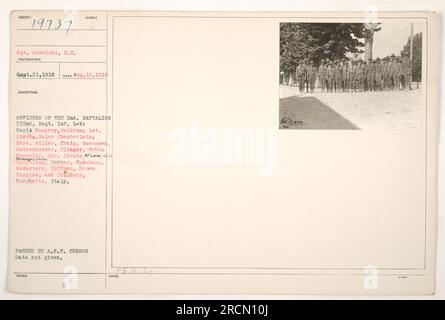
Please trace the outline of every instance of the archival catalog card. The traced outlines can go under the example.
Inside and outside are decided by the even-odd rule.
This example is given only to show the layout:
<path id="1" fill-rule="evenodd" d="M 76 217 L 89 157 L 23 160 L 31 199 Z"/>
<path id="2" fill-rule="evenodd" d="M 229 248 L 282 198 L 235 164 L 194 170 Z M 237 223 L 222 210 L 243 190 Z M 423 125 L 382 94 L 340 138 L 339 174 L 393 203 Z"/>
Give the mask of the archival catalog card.
<path id="1" fill-rule="evenodd" d="M 10 219 L 9 290 L 18 293 L 356 294 L 433 294 L 435 277 L 438 52 L 437 15 L 429 12 L 318 13 L 268 12 L 229 12 L 13 11 L 11 17 L 10 116 Z"/>

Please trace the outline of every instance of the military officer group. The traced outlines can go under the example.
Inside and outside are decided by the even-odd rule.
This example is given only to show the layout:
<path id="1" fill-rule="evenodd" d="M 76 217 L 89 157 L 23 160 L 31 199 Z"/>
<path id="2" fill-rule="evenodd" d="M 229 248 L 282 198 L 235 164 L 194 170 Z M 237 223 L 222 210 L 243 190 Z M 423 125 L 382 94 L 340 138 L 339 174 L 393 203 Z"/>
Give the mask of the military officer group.
<path id="1" fill-rule="evenodd" d="M 307 92 L 314 93 L 316 79 L 322 92 L 343 92 L 386 91 L 411 89 L 412 62 L 408 55 L 402 53 L 401 57 L 393 55 L 382 58 L 368 59 L 366 62 L 361 59 L 356 60 L 342 59 L 336 60 L 322 59 L 318 67 L 311 61 L 305 60 L 298 64 L 295 71 L 287 74 L 281 71 L 280 78 L 281 84 L 296 85 L 297 81 L 300 93 Z"/>

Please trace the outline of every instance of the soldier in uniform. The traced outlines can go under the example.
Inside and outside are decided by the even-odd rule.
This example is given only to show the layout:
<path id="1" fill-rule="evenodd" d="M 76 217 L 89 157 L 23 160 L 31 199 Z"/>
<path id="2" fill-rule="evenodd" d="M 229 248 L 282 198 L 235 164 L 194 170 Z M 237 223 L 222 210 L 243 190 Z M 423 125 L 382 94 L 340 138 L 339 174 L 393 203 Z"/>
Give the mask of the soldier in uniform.
<path id="1" fill-rule="evenodd" d="M 395 82 L 396 90 L 400 90 L 401 88 L 400 86 L 401 82 L 402 81 L 400 81 L 403 75 L 403 72 L 402 65 L 400 57 L 396 57 L 395 70 Z"/>
<path id="2" fill-rule="evenodd" d="M 368 59 L 368 63 L 366 67 L 366 81 L 367 89 L 368 91 L 372 91 L 374 88 L 375 70 L 375 66 L 372 60 L 373 59 Z"/>
<path id="3" fill-rule="evenodd" d="M 357 78 L 359 90 L 362 91 L 360 92 L 364 91 L 365 87 L 366 71 L 365 66 L 362 60 L 360 59 L 358 62 L 357 73 Z"/>
<path id="4" fill-rule="evenodd" d="M 318 69 L 318 71 L 317 75 L 320 83 L 321 91 L 324 92 L 326 87 L 325 79 L 326 69 L 325 61 L 326 60 L 322 59 Z"/>
<path id="5" fill-rule="evenodd" d="M 299 88 L 299 92 L 302 93 L 304 92 L 304 86 L 306 75 L 306 71 L 303 64 L 301 63 L 300 62 L 297 66 L 296 71 L 296 77 L 298 82 Z"/>
<path id="6" fill-rule="evenodd" d="M 375 63 L 375 86 L 374 90 L 377 91 L 381 91 L 382 89 L 383 71 L 383 64 L 381 64 L 380 59 L 381 58 L 377 57 Z"/>
<path id="7" fill-rule="evenodd" d="M 333 73 L 333 77 L 331 83 L 331 88 L 333 92 L 336 92 L 336 79 L 337 71 L 336 73 L 337 63 L 338 62 L 336 59 L 332 61 L 331 65 Z"/>
<path id="8" fill-rule="evenodd" d="M 327 70 L 328 66 L 329 65 L 333 62 L 331 61 L 327 58 L 326 61 L 325 77 L 325 83 L 326 91 L 329 91 L 328 87 L 328 83 L 326 70 Z M 332 65 L 331 66 L 332 68 Z"/>
<path id="9" fill-rule="evenodd" d="M 411 82 L 412 68 L 412 62 L 408 55 L 407 54 L 403 52 L 402 55 L 402 62 L 401 60 L 402 65 L 403 83 L 403 89 L 405 89 L 408 85 L 409 90 L 412 90 Z"/>
<path id="10" fill-rule="evenodd" d="M 352 61 L 351 63 L 351 67 L 349 73 L 349 87 L 351 91 L 356 91 L 356 84 L 357 68 L 356 61 Z"/>
<path id="11" fill-rule="evenodd" d="M 291 68 L 289 67 L 285 72 L 285 78 L 286 84 L 290 85 L 288 86 L 295 85 L 294 76 L 295 78 L 293 68 Z"/>
<path id="12" fill-rule="evenodd" d="M 383 69 L 383 74 L 382 78 L 383 82 L 383 90 L 387 91 L 388 89 L 389 91 L 389 77 L 390 79 L 389 70 L 389 57 L 387 56 L 386 55 L 383 59 L 383 65 L 382 63 Z"/>
<path id="13" fill-rule="evenodd" d="M 309 66 L 308 59 L 305 59 L 304 62 L 304 67 L 306 71 L 305 77 L 304 81 L 307 94 L 309 92 L 309 88 L 308 73 Z"/>
<path id="14" fill-rule="evenodd" d="M 326 69 L 326 87 L 328 92 L 332 92 L 333 91 L 334 73 L 333 63 L 332 62 L 328 62 L 328 65 Z"/>
<path id="15" fill-rule="evenodd" d="M 342 74 L 342 91 L 344 92 L 348 91 L 349 77 L 349 67 L 347 62 L 346 59 L 343 59 Z"/>
<path id="16" fill-rule="evenodd" d="M 395 90 L 397 82 L 398 82 L 397 80 L 396 63 L 395 54 L 392 54 L 390 58 L 390 61 L 388 67 L 390 83 L 390 88 L 391 90 Z"/>
<path id="17" fill-rule="evenodd" d="M 386 68 L 387 72 L 388 84 L 388 89 L 389 91 L 393 90 L 394 86 L 393 74 L 394 66 L 394 61 L 392 57 L 390 56 L 388 56 L 387 66 Z"/>
<path id="18" fill-rule="evenodd" d="M 341 67 L 340 62 L 339 60 L 335 60 L 334 71 L 334 91 L 336 92 L 340 91 L 341 81 Z"/>
<path id="19" fill-rule="evenodd" d="M 364 87 L 365 85 L 365 91 L 369 91 L 369 89 L 370 91 L 367 77 L 368 75 L 368 71 L 370 67 L 371 59 L 367 59 L 365 62 L 365 82 Z"/>
<path id="20" fill-rule="evenodd" d="M 317 69 L 314 64 L 313 60 L 312 59 L 306 69 L 307 75 L 307 80 L 309 84 L 309 88 L 311 93 L 315 92 L 314 91 L 316 78 L 317 78 Z"/>

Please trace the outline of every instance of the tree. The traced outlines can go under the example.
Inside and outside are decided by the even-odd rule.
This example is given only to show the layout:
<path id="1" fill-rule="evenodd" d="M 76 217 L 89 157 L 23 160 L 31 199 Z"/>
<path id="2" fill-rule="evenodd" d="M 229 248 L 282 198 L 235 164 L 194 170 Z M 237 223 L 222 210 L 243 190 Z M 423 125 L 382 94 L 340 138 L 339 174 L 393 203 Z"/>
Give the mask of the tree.
<path id="1" fill-rule="evenodd" d="M 282 23 L 280 26 L 280 69 L 283 71 L 293 70 L 299 62 L 305 59 L 312 59 L 317 65 L 322 58 L 337 59 L 341 59 L 345 57 L 347 53 L 362 53 L 364 45 L 361 39 L 365 39 L 366 31 L 365 24 L 361 23 Z"/>
<path id="2" fill-rule="evenodd" d="M 368 60 L 373 58 L 372 52 L 373 48 L 373 41 L 374 33 L 377 31 L 381 30 L 381 28 L 378 23 L 371 23 L 369 24 L 365 24 L 364 26 L 365 30 L 364 34 L 365 44 L 365 60 Z"/>
<path id="3" fill-rule="evenodd" d="M 418 33 L 413 36 L 413 45 L 412 68 L 412 80 L 416 82 L 420 82 L 421 81 L 422 71 L 422 33 Z M 408 38 L 406 43 L 403 47 L 401 51 L 401 54 L 407 54 L 409 57 L 410 51 L 410 38 Z"/>

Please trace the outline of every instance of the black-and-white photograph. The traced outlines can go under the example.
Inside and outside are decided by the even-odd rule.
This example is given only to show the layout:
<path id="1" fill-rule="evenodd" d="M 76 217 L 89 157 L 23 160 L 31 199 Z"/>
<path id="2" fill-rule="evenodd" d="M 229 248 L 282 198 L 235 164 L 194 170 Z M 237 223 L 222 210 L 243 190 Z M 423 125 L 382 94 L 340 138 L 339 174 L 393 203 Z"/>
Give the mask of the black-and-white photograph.
<path id="1" fill-rule="evenodd" d="M 279 129 L 285 129 L 402 129 L 421 128 L 422 102 L 422 35 L 423 23 L 404 20 L 400 22 L 364 23 L 280 23 L 280 74 Z"/>

